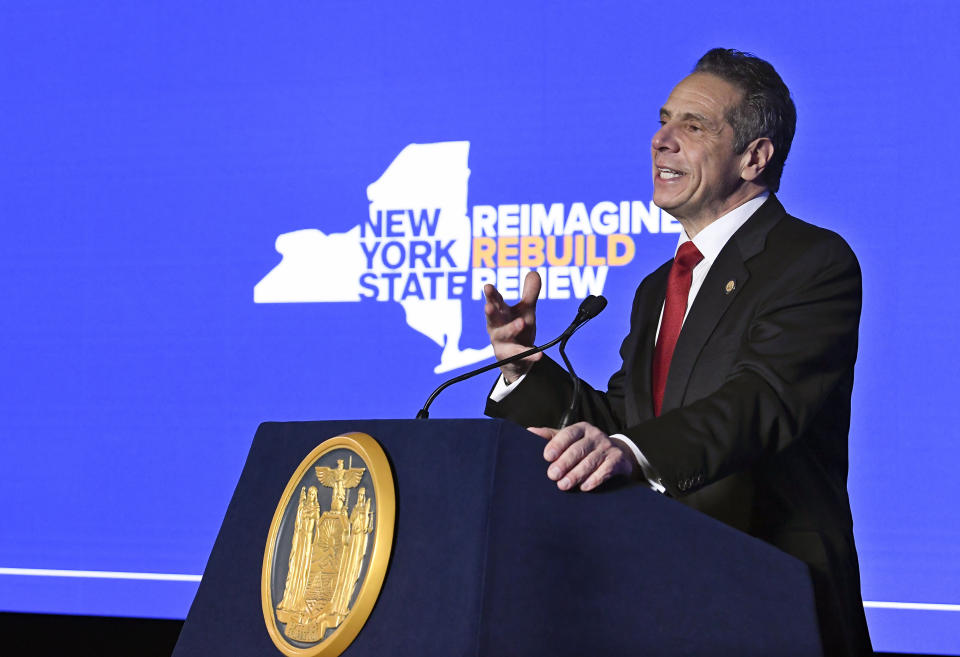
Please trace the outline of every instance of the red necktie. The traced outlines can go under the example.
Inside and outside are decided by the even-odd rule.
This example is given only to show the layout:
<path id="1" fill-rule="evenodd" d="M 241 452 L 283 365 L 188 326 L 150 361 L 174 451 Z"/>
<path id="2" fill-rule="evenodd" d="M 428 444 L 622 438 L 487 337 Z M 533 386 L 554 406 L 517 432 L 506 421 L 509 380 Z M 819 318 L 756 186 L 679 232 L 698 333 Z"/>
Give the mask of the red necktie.
<path id="1" fill-rule="evenodd" d="M 666 381 L 674 349 L 684 320 L 692 278 L 692 270 L 704 258 L 692 241 L 687 241 L 680 246 L 669 273 L 666 296 L 659 334 L 655 349 L 652 371 L 652 385 L 654 412 L 658 417 L 661 411 Z"/>

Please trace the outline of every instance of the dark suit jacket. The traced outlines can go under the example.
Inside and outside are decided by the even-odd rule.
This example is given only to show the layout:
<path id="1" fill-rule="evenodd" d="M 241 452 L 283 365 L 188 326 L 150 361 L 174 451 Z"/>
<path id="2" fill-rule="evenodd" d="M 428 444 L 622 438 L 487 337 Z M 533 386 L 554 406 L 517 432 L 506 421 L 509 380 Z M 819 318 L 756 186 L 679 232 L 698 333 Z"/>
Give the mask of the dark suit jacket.
<path id="1" fill-rule="evenodd" d="M 637 445 L 661 477 L 669 496 L 774 545 L 810 564 L 827 654 L 871 654 L 860 593 L 859 574 L 847 491 L 847 440 L 861 301 L 861 277 L 856 257 L 840 236 L 788 216 L 773 194 L 724 246 L 702 285 L 682 328 L 669 369 L 661 416 L 652 416 L 651 367 L 656 329 L 672 260 L 643 280 L 634 298 L 630 333 L 621 345 L 622 368 L 611 377 L 605 394 L 584 385 L 579 401 L 580 417 L 609 433 L 625 434 Z M 549 359 L 538 361 L 518 388 L 501 402 L 488 402 L 487 415 L 509 418 L 525 426 L 555 426 L 573 391 L 567 372 Z"/>

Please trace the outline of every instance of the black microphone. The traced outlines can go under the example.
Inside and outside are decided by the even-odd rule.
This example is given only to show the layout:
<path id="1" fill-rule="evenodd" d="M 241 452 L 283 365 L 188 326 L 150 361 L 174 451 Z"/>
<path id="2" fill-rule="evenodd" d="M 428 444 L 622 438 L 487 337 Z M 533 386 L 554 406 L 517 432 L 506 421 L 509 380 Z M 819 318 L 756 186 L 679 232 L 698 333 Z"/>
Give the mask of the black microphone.
<path id="1" fill-rule="evenodd" d="M 445 389 L 454 384 L 486 372 L 498 367 L 517 361 L 545 350 L 562 341 L 564 346 L 576 330 L 601 312 L 607 304 L 607 300 L 601 296 L 589 295 L 581 304 L 573 321 L 562 334 L 553 340 L 540 346 L 536 346 L 526 351 L 447 380 L 435 389 L 428 398 L 423 407 L 417 414 L 416 419 L 429 419 L 428 409 L 436 397 Z M 561 352 L 572 374 L 572 367 L 570 367 L 565 354 Z M 579 380 L 575 378 L 576 391 Z"/>
<path id="2" fill-rule="evenodd" d="M 567 330 L 569 334 L 567 338 L 576 330 L 585 323 L 596 316 L 603 311 L 607 304 L 607 300 L 602 296 L 590 295 L 583 300 L 578 310 L 578 313 L 572 324 Z"/>

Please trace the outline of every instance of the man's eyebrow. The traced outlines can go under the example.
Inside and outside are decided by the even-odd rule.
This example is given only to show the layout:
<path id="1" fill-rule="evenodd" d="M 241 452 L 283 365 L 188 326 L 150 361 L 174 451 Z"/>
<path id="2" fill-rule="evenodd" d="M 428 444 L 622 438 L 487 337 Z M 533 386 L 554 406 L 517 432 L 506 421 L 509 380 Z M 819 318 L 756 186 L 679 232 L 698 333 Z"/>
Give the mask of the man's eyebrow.
<path id="1" fill-rule="evenodd" d="M 700 114 L 688 112 L 680 116 L 681 120 L 690 121 L 695 121 L 709 125 L 713 123 L 705 116 Z"/>
<path id="2" fill-rule="evenodd" d="M 694 121 L 700 123 L 709 128 L 717 129 L 718 127 L 713 120 L 704 115 L 693 112 L 686 112 L 678 116 L 678 120 L 685 121 Z M 674 118 L 672 114 L 666 107 L 661 108 L 659 113 L 661 119 L 667 119 Z"/>

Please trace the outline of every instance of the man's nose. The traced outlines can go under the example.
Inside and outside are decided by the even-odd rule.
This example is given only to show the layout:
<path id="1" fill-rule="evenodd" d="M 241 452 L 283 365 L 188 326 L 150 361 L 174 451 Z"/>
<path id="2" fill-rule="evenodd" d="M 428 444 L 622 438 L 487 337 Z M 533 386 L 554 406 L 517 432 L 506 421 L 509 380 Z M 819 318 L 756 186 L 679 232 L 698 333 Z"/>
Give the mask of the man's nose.
<path id="1" fill-rule="evenodd" d="M 677 146 L 673 128 L 669 123 L 664 123 L 654 134 L 651 141 L 652 148 L 657 151 L 664 150 L 675 151 Z"/>

